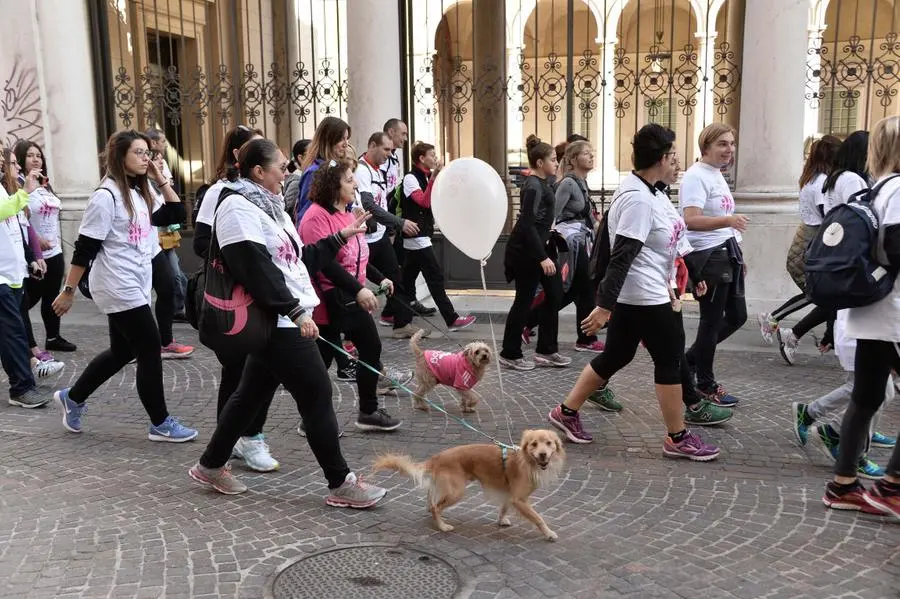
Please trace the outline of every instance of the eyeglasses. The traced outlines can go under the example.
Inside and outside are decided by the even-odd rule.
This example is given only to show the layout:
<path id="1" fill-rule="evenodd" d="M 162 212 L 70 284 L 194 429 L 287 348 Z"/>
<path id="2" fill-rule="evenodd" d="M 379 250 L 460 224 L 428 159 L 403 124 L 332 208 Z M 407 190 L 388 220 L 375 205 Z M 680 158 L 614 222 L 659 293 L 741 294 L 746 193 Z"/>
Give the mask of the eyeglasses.
<path id="1" fill-rule="evenodd" d="M 151 158 L 152 158 L 152 151 L 148 150 L 141 149 L 133 150 L 133 154 L 140 158 L 146 157 Z"/>

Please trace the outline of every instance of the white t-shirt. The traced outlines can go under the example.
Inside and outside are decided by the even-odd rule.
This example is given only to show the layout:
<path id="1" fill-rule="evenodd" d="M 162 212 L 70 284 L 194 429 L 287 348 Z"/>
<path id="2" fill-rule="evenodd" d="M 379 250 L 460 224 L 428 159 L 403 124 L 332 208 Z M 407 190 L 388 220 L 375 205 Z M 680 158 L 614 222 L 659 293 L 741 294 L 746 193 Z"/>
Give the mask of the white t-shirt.
<path id="1" fill-rule="evenodd" d="M 30 223 L 39 237 L 54 244 L 50 249 L 42 250 L 43 257 L 46 259 L 54 257 L 62 253 L 59 218 L 61 202 L 53 193 L 43 187 L 39 187 L 29 195 Z"/>
<path id="2" fill-rule="evenodd" d="M 400 181 L 400 164 L 402 164 L 402 154 L 400 150 L 394 150 L 389 156 L 385 163 L 379 168 L 384 174 L 384 178 L 386 182 L 386 191 L 390 194 L 395 190 Z"/>
<path id="3" fill-rule="evenodd" d="M 19 221 L 20 212 L 0 222 L 0 285 L 8 285 L 13 288 L 20 288 L 24 279 L 28 277 L 27 266 L 25 261 L 23 236 Z M 6 200 L 9 196 L 2 185 L 0 185 L 0 199 Z"/>
<path id="4" fill-rule="evenodd" d="M 212 226 L 215 214 L 216 205 L 223 188 L 227 184 L 227 180 L 222 179 L 216 182 L 209 187 L 205 193 L 196 217 L 196 222 Z"/>
<path id="5" fill-rule="evenodd" d="M 692 248 L 685 243 L 685 223 L 665 194 L 657 190 L 652 191 L 642 179 L 632 173 L 625 178 L 617 190 L 608 215 L 608 224 L 611 249 L 619 235 L 643 242 L 643 247 L 632 263 L 617 301 L 629 305 L 647 306 L 665 304 L 670 301 L 669 286 L 674 273 L 674 260 L 680 254 L 689 252 Z"/>
<path id="6" fill-rule="evenodd" d="M 856 339 L 864 339 L 900 342 L 900 277 L 896 278 L 892 291 L 886 297 L 873 304 L 848 310 L 847 327 L 847 335 Z M 872 206 L 879 217 L 880 226 L 885 227 L 900 224 L 900 179 L 893 179 L 884 185 L 875 198 Z M 882 263 L 887 262 L 883 247 L 879 246 L 878 253 Z"/>
<path id="7" fill-rule="evenodd" d="M 799 193 L 799 211 L 802 222 L 807 225 L 814 226 L 818 226 L 822 224 L 823 218 L 819 210 L 819 206 L 824 206 L 825 198 L 822 189 L 827 176 L 821 172 L 805 185 L 801 189 Z"/>
<path id="8" fill-rule="evenodd" d="M 824 194 L 824 208 L 826 214 L 837 205 L 847 203 L 851 196 L 860 191 L 868 188 L 868 183 L 861 177 L 854 172 L 845 171 L 838 176 L 834 187 Z"/>
<path id="9" fill-rule="evenodd" d="M 311 314 L 313 309 L 319 302 L 305 265 L 301 260 L 302 242 L 289 216 L 283 211 L 278 214 L 280 222 L 275 221 L 258 207 L 240 195 L 234 194 L 224 199 L 216 214 L 215 231 L 219 247 L 222 248 L 234 243 L 248 241 L 264 245 L 271 257 L 273 263 L 283 275 L 284 281 L 291 294 L 299 300 L 301 306 Z M 281 328 L 296 328 L 295 324 L 285 316 L 279 315 L 277 326 Z"/>
<path id="10" fill-rule="evenodd" d="M 101 249 L 94 260 L 90 271 L 89 280 L 92 296 L 99 309 L 106 314 L 121 312 L 150 304 L 151 298 L 152 270 L 151 261 L 159 245 L 151 233 L 154 229 L 150 221 L 150 213 L 144 200 L 135 189 L 130 190 L 134 216 L 130 219 L 126 206 L 116 183 L 108 179 L 101 182 L 101 188 L 93 192 L 84 213 L 78 234 L 102 241 Z"/>
<path id="11" fill-rule="evenodd" d="M 162 250 L 159 239 L 159 234 L 158 227 L 153 226 L 150 235 L 155 249 L 152 257 L 155 258 Z M 164 205 L 165 201 L 162 195 L 154 190 L 156 189 L 151 184 L 150 188 L 154 201 L 153 212 L 155 213 L 158 209 Z"/>
<path id="12" fill-rule="evenodd" d="M 385 172 L 378 168 L 373 168 L 363 156 L 360 160 L 355 173 L 359 194 L 366 193 L 370 193 L 373 197 L 375 204 L 384 210 L 388 210 L 386 191 L 387 193 L 387 184 L 385 180 Z M 365 235 L 366 242 L 370 244 L 381 240 L 386 232 L 386 226 L 380 223 L 377 223 L 376 231 L 370 234 Z"/>
<path id="13" fill-rule="evenodd" d="M 407 238 L 403 238 L 403 248 L 409 250 L 417 250 L 426 248 L 432 246 L 432 241 L 430 237 L 426 236 L 421 237 Z M 419 190 L 423 191 L 416 176 L 411 172 L 404 176 L 402 183 L 403 185 L 403 192 L 407 197 L 411 196 L 413 192 Z"/>
<path id="14" fill-rule="evenodd" d="M 683 217 L 684 209 L 689 207 L 700 208 L 703 216 L 712 217 L 731 216 L 735 211 L 735 203 L 728 185 L 719 169 L 703 162 L 697 162 L 685 171 L 679 190 L 679 210 Z M 734 236 L 739 243 L 742 239 L 741 234 L 730 226 L 710 231 L 687 231 L 687 238 L 692 247 L 698 251 L 706 250 L 720 246 Z"/>

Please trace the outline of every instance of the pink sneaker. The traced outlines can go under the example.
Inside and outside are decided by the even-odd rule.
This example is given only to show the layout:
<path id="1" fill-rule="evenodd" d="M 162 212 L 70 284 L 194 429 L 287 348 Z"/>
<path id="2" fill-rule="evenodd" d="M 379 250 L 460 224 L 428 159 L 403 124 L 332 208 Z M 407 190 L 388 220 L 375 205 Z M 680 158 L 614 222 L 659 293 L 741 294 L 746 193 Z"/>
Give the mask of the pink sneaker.
<path id="1" fill-rule="evenodd" d="M 703 462 L 712 460 L 718 457 L 720 452 L 718 448 L 702 441 L 700 437 L 689 431 L 687 433 L 679 444 L 672 441 L 671 437 L 667 436 L 664 443 L 663 453 L 666 457 L 677 458 L 686 458 L 692 461 L 699 461 Z"/>
<path id="2" fill-rule="evenodd" d="M 527 345 L 531 343 L 531 339 L 535 334 L 532 328 L 526 326 L 523 329 L 521 337 L 523 344 Z"/>
<path id="3" fill-rule="evenodd" d="M 353 342 L 349 341 L 344 341 L 342 345 L 344 350 L 355 358 L 358 358 L 358 351 L 356 347 Z"/>
<path id="4" fill-rule="evenodd" d="M 547 416 L 552 425 L 564 433 L 567 439 L 572 442 L 582 444 L 591 443 L 593 440 L 593 436 L 584 429 L 577 411 L 574 416 L 567 416 L 563 414 L 560 405 L 556 405 Z"/>
<path id="5" fill-rule="evenodd" d="M 192 346 L 180 344 L 174 341 L 167 346 L 163 346 L 161 349 L 161 359 L 182 359 L 190 357 L 194 351 L 194 347 Z"/>
<path id="6" fill-rule="evenodd" d="M 454 322 L 449 328 L 450 332 L 458 331 L 468 327 L 476 321 L 476 317 L 471 315 L 467 315 L 469 316 L 458 317 Z"/>
<path id="7" fill-rule="evenodd" d="M 575 351 L 581 352 L 585 352 L 602 353 L 605 349 L 605 344 L 599 340 L 595 340 L 594 342 L 587 344 L 576 344 L 574 347 Z"/>

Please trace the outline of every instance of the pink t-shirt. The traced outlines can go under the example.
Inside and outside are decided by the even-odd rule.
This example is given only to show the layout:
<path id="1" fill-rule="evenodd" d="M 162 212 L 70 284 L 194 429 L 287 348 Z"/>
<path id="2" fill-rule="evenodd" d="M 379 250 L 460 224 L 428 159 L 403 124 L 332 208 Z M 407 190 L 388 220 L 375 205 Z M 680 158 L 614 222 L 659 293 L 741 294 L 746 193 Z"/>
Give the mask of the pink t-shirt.
<path id="1" fill-rule="evenodd" d="M 299 227 L 299 233 L 304 245 L 312 245 L 320 240 L 336 233 L 352 224 L 355 219 L 352 213 L 346 212 L 331 213 L 321 206 L 313 203 L 304 214 Z M 347 243 L 337 252 L 336 261 L 351 275 L 356 274 L 360 283 L 364 285 L 366 280 L 366 272 L 369 255 L 369 247 L 362 233 L 347 241 Z M 314 286 L 320 299 L 320 304 L 314 309 L 313 318 L 317 324 L 329 324 L 323 293 L 335 287 L 321 272 L 314 275 Z"/>
<path id="2" fill-rule="evenodd" d="M 433 350 L 426 350 L 424 354 L 428 368 L 441 384 L 453 387 L 458 390 L 464 391 L 472 389 L 477 382 L 474 370 L 469 362 L 462 353 L 451 353 Z"/>

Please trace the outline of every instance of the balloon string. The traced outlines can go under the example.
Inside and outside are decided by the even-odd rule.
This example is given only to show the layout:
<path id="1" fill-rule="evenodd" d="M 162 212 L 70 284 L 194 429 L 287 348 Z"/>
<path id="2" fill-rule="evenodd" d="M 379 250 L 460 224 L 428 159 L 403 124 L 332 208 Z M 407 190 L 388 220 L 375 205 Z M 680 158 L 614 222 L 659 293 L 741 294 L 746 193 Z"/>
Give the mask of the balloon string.
<path id="1" fill-rule="evenodd" d="M 497 368 L 499 383 L 504 410 L 507 430 L 511 445 L 515 445 L 512 435 L 511 426 L 511 418 L 509 414 L 506 402 L 507 398 L 503 382 L 502 370 L 499 358 L 498 346 L 491 313 L 489 310 L 488 315 L 493 349 Z M 487 292 L 485 270 L 490 254 L 480 261 L 480 271 L 482 286 L 483 297 L 487 299 Z"/>

